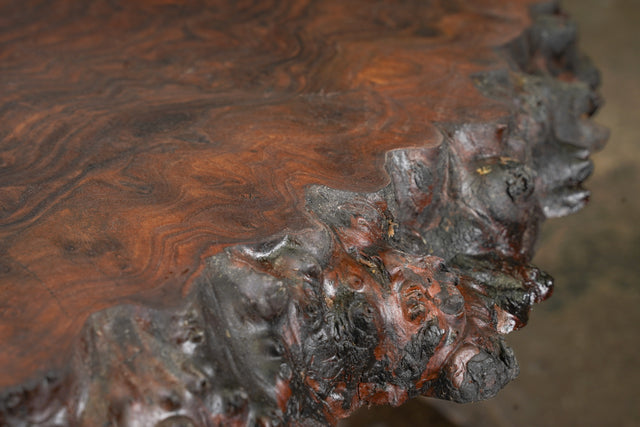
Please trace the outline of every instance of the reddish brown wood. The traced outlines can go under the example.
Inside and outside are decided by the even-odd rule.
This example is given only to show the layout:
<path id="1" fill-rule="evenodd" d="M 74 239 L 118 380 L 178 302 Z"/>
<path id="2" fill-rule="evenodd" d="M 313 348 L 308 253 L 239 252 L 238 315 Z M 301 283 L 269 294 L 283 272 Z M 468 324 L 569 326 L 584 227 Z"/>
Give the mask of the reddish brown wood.
<path id="1" fill-rule="evenodd" d="M 94 424 L 101 422 L 160 424 L 163 417 L 190 417 L 197 424 L 258 419 L 333 422 L 365 403 L 399 403 L 419 393 L 462 401 L 489 397 L 517 373 L 517 365 L 499 335 L 525 324 L 530 305 L 550 293 L 550 279 L 529 264 L 541 219 L 573 212 L 589 197 L 579 184 L 592 172 L 588 154 L 606 141 L 606 132 L 588 120 L 598 107 L 596 71 L 575 49 L 575 30 L 554 2 L 535 6 L 531 1 L 197 1 L 147 0 L 121 1 L 0 1 L 0 391 L 0 420 Z M 196 394 L 185 369 L 170 363 L 195 357 L 184 349 L 193 332 L 236 355 L 246 372 L 225 366 L 230 356 L 214 351 L 206 357 L 230 372 L 198 404 L 185 398 Z M 363 321 L 365 347 L 324 349 L 317 334 L 303 326 L 316 315 L 296 318 L 299 307 L 315 307 L 319 323 L 350 312 L 353 297 Z M 330 364 L 359 373 L 346 378 L 295 377 L 302 366 L 322 371 L 310 357 L 336 351 Z M 285 349 L 270 356 L 255 331 L 236 318 L 242 311 Z M 376 379 L 355 368 L 365 360 L 382 362 L 385 353 L 390 365 L 378 366 Z M 126 365 L 134 352 L 158 370 Z M 488 374 L 475 389 L 465 389 L 464 380 Z M 311 267 L 310 292 L 298 274 Z M 167 389 L 170 382 L 177 397 L 150 397 Z M 259 306 L 280 292 L 287 295 L 266 308 Z M 152 400 L 149 409 L 122 402 Z M 350 289 L 342 301 L 333 300 L 343 289 Z M 92 359 L 106 352 L 112 358 L 98 362 Z M 379 319 L 368 311 L 394 314 Z M 405 290 L 408 275 L 417 282 Z M 236 329 L 218 329 L 226 321 Z"/>

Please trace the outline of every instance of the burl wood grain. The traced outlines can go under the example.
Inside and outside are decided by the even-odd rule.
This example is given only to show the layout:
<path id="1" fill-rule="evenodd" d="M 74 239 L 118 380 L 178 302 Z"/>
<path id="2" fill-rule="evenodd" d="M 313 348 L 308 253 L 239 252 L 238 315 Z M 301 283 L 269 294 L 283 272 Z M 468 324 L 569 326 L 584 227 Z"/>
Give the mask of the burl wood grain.
<path id="1" fill-rule="evenodd" d="M 64 350 L 91 312 L 151 293 L 166 301 L 178 297 L 203 258 L 233 243 L 255 241 L 287 228 L 298 229 L 305 221 L 303 190 L 309 183 L 364 192 L 380 187 L 388 180 L 381 167 L 385 152 L 394 148 L 437 144 L 440 137 L 432 122 L 486 121 L 507 113 L 503 104 L 486 99 L 475 89 L 469 75 L 499 61 L 492 48 L 514 38 L 527 22 L 526 9 L 520 5 L 487 7 L 478 2 L 471 8 L 448 2 L 371 3 L 367 2 L 183 2 L 138 0 L 125 2 L 3 1 L 0 11 L 1 144 L 0 243 L 2 269 L 0 279 L 0 387 L 17 383 L 63 359 Z"/>
<path id="2" fill-rule="evenodd" d="M 256 244 L 277 235 L 299 232 L 330 216 L 307 198 L 312 184 L 357 193 L 383 204 L 382 188 L 395 187 L 401 225 L 421 227 L 430 252 L 450 262 L 465 239 L 444 225 L 429 229 L 422 210 L 431 203 L 446 211 L 447 196 L 417 196 L 415 184 L 406 184 L 406 165 L 423 158 L 444 193 L 452 168 L 468 170 L 462 189 L 494 204 L 485 214 L 503 228 L 491 244 L 479 243 L 477 254 L 490 249 L 515 261 L 516 267 L 491 261 L 521 278 L 532 272 L 522 266 L 530 261 L 540 219 L 572 212 L 582 206 L 589 195 L 578 187 L 592 170 L 586 155 L 606 140 L 606 133 L 587 120 L 599 104 L 592 92 L 598 77 L 574 52 L 575 35 L 555 5 L 545 6 L 551 14 L 531 30 L 530 1 L 448 0 L 418 1 L 175 1 L 169 0 L 13 1 L 0 1 L 0 377 L 0 388 L 14 386 L 66 367 L 72 347 L 89 315 L 110 307 L 133 304 L 160 309 L 192 303 L 195 285 L 207 270 L 205 259 L 231 246 Z M 538 138 L 543 130 L 562 138 L 563 144 L 520 150 L 539 186 L 531 210 L 503 211 L 491 183 L 486 196 L 472 184 L 492 171 L 518 176 L 516 162 L 503 156 L 509 128 L 517 129 L 518 141 Z M 461 161 L 442 168 L 437 155 L 409 151 L 414 148 L 435 151 L 449 140 Z M 484 269 L 460 260 L 453 263 L 471 271 Z M 350 411 L 336 409 L 327 419 L 334 421 Z M 344 263 L 334 259 L 330 268 L 339 270 Z M 517 322 L 526 323 L 527 305 Z M 389 152 L 406 149 L 391 161 Z M 494 159 L 487 163 L 473 163 L 484 157 Z"/>

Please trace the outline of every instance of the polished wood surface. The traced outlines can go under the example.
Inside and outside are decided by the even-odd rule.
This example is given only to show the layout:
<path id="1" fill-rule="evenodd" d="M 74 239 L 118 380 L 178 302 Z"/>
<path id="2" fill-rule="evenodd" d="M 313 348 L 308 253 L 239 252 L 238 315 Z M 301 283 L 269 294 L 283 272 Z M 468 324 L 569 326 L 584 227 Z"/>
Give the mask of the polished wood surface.
<path id="1" fill-rule="evenodd" d="M 489 398 L 518 374 L 517 361 L 501 336 L 526 324 L 531 305 L 551 296 L 552 278 L 530 264 L 542 220 L 580 210 L 590 195 L 581 185 L 594 168 L 587 156 L 606 142 L 607 131 L 589 120 L 599 106 L 597 71 L 577 49 L 575 28 L 555 2 L 485 0 L 379 1 L 192 1 L 153 0 L 111 1 L 0 1 L 0 422 L 75 425 L 208 425 L 263 422 L 334 423 L 364 404 L 397 404 L 421 394 L 462 402 Z"/>
<path id="2" fill-rule="evenodd" d="M 216 2 L 135 1 L 124 2 L 4 1 L 0 6 L 0 130 L 2 149 L 0 160 L 0 263 L 0 386 L 15 384 L 64 359 L 65 348 L 91 312 L 148 294 L 165 301 L 178 297 L 205 257 L 233 243 L 257 241 L 285 228 L 298 229 L 305 223 L 303 190 L 310 183 L 363 192 L 380 187 L 388 180 L 381 166 L 386 152 L 394 148 L 437 144 L 441 137 L 433 123 L 486 121 L 506 114 L 505 105 L 482 96 L 467 76 L 500 62 L 493 48 L 516 36 L 528 20 L 526 8 L 517 3 L 475 2 L 472 8 L 441 2 L 408 2 L 404 5 L 334 2 Z"/>

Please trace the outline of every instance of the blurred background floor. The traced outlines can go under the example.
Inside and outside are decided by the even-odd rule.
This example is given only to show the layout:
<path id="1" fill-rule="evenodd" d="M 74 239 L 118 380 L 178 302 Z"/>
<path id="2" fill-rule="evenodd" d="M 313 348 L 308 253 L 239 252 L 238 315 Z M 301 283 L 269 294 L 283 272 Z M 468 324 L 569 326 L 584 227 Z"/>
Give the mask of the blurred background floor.
<path id="1" fill-rule="evenodd" d="M 607 102 L 595 119 L 610 128 L 611 136 L 607 148 L 593 157 L 597 169 L 586 185 L 592 192 L 591 203 L 582 211 L 569 217 L 548 221 L 545 225 L 534 263 L 555 277 L 556 285 L 553 298 L 534 308 L 528 327 L 507 337 L 520 362 L 521 374 L 492 400 L 475 404 L 461 405 L 424 398 L 414 400 L 399 408 L 384 407 L 358 412 L 341 426 L 546 426 L 640 426 L 640 91 L 640 0 L 564 0 L 564 7 L 578 24 L 581 49 L 589 54 L 602 72 L 603 79 L 602 94 Z"/>

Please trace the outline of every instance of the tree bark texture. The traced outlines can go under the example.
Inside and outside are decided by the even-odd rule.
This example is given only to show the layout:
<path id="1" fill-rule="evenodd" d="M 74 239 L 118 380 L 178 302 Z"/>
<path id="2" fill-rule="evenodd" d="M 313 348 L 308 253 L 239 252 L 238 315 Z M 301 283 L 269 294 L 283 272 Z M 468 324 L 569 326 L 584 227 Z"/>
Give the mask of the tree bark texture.
<path id="1" fill-rule="evenodd" d="M 580 210 L 589 197 L 581 184 L 593 170 L 589 154 L 603 146 L 609 133 L 590 120 L 600 104 L 597 71 L 576 47 L 576 28 L 556 3 L 519 0 L 323 1 L 25 0 L 0 3 L 0 425 L 79 426 L 323 425 L 336 422 L 362 405 L 399 404 L 418 394 L 465 402 L 490 398 L 519 373 L 517 362 L 502 336 L 526 324 L 531 305 L 550 296 L 553 279 L 530 263 L 541 221 Z"/>

